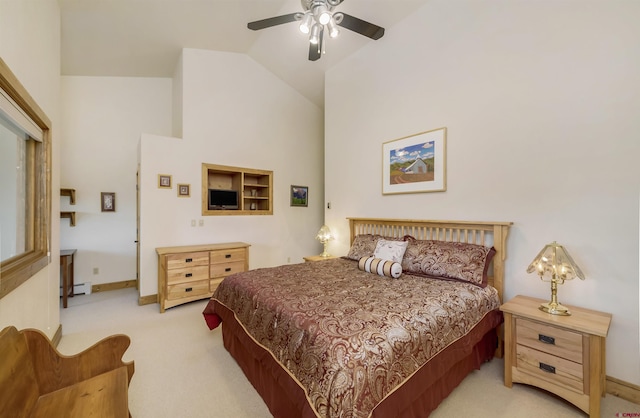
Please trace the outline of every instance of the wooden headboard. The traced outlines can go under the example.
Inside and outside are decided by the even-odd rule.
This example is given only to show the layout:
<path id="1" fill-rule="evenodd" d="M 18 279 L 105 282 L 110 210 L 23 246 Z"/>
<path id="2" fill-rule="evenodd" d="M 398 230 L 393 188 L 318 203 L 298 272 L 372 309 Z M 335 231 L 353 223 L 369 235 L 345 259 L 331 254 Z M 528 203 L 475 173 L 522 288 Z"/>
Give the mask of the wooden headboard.
<path id="1" fill-rule="evenodd" d="M 504 267 L 506 256 L 506 243 L 508 232 L 512 222 L 491 222 L 419 220 L 369 218 L 348 218 L 350 228 L 350 245 L 356 236 L 362 234 L 376 234 L 388 237 L 400 238 L 406 235 L 410 235 L 417 239 L 424 240 L 433 240 L 468 243 L 495 247 L 496 252 L 488 272 L 489 284 L 497 289 L 500 300 L 503 303 L 504 281 Z"/>

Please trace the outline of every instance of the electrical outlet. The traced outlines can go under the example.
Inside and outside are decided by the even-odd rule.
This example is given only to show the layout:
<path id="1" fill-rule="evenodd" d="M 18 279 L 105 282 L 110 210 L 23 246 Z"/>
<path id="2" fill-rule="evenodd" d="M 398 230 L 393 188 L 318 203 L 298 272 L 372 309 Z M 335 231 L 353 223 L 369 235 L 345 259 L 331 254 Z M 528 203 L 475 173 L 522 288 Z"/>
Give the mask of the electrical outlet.
<path id="1" fill-rule="evenodd" d="M 290 263 L 291 262 L 291 258 L 289 257 L 287 257 L 287 263 Z"/>
<path id="2" fill-rule="evenodd" d="M 93 269 L 93 273 L 94 275 L 98 275 L 99 273 L 99 268 L 95 267 Z"/>
<path id="3" fill-rule="evenodd" d="M 191 226 L 194 227 L 196 226 L 196 221 L 197 220 L 193 219 L 191 221 Z"/>
<path id="4" fill-rule="evenodd" d="M 199 225 L 200 227 L 204 226 L 204 220 L 202 219 L 199 220 Z"/>

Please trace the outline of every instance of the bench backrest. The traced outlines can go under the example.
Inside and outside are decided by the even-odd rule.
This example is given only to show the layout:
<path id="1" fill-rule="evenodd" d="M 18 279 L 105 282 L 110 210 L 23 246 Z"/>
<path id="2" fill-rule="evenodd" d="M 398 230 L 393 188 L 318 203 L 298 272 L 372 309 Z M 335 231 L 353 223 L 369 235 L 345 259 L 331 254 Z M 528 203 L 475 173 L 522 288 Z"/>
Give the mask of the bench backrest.
<path id="1" fill-rule="evenodd" d="M 30 352 L 25 337 L 15 327 L 11 326 L 0 331 L 0 417 L 6 417 L 19 418 L 28 416 L 40 395 Z"/>

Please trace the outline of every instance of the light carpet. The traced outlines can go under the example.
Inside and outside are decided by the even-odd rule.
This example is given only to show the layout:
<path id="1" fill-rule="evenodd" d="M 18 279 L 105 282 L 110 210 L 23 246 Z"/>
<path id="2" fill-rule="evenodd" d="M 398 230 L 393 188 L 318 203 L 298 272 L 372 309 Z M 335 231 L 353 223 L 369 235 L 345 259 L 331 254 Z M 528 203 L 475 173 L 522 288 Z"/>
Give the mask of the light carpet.
<path id="1" fill-rule="evenodd" d="M 191 303 L 172 308 L 160 315 L 158 304 L 138 306 L 136 289 L 124 289 L 78 296 L 69 299 L 68 309 L 61 309 L 63 336 L 58 348 L 61 353 L 71 355 L 89 347 L 104 337 L 120 333 L 128 335 L 132 342 L 124 357 L 126 361 L 135 360 L 135 370 L 129 391 L 130 412 L 134 418 L 263 418 L 272 417 L 263 401 L 223 346 L 220 329 L 209 331 L 202 316 L 206 300 Z M 540 417 L 586 417 L 584 413 L 570 404 L 544 391 L 524 385 L 516 384 L 510 389 L 503 385 L 503 360 L 495 359 L 469 375 L 453 393 L 430 416 L 434 418 L 471 417 L 535 418 Z M 640 406 L 608 394 L 602 401 L 602 417 L 640 416 Z"/>

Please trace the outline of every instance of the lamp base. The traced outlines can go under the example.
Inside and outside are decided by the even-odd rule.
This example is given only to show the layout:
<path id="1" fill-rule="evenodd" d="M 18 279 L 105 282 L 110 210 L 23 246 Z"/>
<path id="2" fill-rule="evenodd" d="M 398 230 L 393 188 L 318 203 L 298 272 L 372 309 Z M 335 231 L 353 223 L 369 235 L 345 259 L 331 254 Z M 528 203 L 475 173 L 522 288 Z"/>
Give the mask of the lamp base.
<path id="1" fill-rule="evenodd" d="M 547 303 L 542 303 L 539 307 L 540 310 L 550 314 L 564 316 L 570 316 L 571 313 L 568 308 L 558 303 L 549 302 Z"/>

